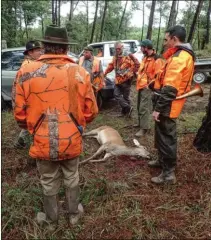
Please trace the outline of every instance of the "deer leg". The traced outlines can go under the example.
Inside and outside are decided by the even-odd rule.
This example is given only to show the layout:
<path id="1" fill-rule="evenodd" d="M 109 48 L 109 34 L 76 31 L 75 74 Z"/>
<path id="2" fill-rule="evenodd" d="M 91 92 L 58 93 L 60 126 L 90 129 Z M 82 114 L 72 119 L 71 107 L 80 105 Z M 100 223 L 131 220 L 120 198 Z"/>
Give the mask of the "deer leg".
<path id="1" fill-rule="evenodd" d="M 101 154 L 105 149 L 105 146 L 102 145 L 93 156 L 89 157 L 89 158 L 84 160 L 79 163 L 79 164 L 83 164 L 87 162 Z"/>
<path id="2" fill-rule="evenodd" d="M 100 159 L 96 160 L 98 159 L 94 160 L 95 159 L 89 161 L 92 162 L 103 162 L 110 158 L 112 156 L 114 156 L 110 153 L 106 153 L 104 157 L 105 158 Z"/>

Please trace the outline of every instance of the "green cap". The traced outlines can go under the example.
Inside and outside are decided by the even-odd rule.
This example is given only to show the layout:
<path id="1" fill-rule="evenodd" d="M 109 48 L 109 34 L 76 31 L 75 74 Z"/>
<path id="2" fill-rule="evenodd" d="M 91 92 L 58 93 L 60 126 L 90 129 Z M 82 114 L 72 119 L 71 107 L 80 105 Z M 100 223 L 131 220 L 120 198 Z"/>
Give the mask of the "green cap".
<path id="1" fill-rule="evenodd" d="M 150 49 L 154 48 L 153 47 L 153 44 L 151 40 L 147 39 L 146 39 L 142 41 L 141 44 L 142 47 L 146 47 Z"/>
<path id="2" fill-rule="evenodd" d="M 93 48 L 91 46 L 87 46 L 83 49 L 86 51 L 90 51 L 93 52 Z"/>

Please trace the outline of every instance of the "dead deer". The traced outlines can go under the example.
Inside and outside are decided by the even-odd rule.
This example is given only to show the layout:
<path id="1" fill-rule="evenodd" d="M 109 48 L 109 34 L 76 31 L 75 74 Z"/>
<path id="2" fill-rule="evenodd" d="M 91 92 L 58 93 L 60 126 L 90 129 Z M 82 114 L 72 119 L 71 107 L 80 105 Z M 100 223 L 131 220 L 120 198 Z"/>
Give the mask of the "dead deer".
<path id="1" fill-rule="evenodd" d="M 144 146 L 140 145 L 140 143 L 135 139 L 133 140 L 136 147 L 127 147 L 123 141 L 122 138 L 118 132 L 114 129 L 108 126 L 103 126 L 83 134 L 83 136 L 88 136 L 96 138 L 101 146 L 100 147 L 94 155 L 83 161 L 79 164 L 83 164 L 89 161 L 92 162 L 102 162 L 113 156 L 118 156 L 123 155 L 140 157 L 145 158 L 149 158 L 149 153 Z M 102 153 L 105 151 L 106 153 L 102 159 L 97 159 L 99 160 L 93 159 Z"/>

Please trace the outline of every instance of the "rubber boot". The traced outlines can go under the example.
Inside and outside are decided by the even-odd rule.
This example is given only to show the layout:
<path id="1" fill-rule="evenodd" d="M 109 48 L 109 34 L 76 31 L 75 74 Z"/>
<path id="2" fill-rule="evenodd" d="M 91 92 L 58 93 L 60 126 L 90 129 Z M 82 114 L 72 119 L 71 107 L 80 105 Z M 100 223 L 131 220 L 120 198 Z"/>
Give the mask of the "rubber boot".
<path id="1" fill-rule="evenodd" d="M 148 162 L 148 166 L 154 168 L 161 168 L 162 166 L 160 162 L 161 161 L 155 160 L 150 161 Z"/>
<path id="2" fill-rule="evenodd" d="M 48 196 L 44 195 L 44 205 L 45 213 L 41 212 L 40 211 L 37 215 L 37 220 L 38 224 L 42 226 L 42 225 L 47 224 L 48 224 L 47 229 L 50 233 L 51 232 L 55 231 L 56 228 L 58 223 L 58 208 L 57 197 L 56 195 L 52 196 Z"/>
<path id="3" fill-rule="evenodd" d="M 151 178 L 151 181 L 156 184 L 161 184 L 166 183 L 175 184 L 176 182 L 176 178 L 174 170 L 174 168 L 167 170 L 163 170 L 159 176 L 157 177 L 155 177 Z"/>
<path id="4" fill-rule="evenodd" d="M 69 221 L 70 225 L 74 225 L 78 222 L 84 211 L 83 208 L 82 204 L 79 203 L 79 201 L 80 191 L 79 186 L 77 186 L 73 188 L 66 188 L 65 192 L 67 203 L 69 215 Z"/>
<path id="5" fill-rule="evenodd" d="M 147 129 L 141 129 L 134 135 L 137 137 L 141 137 L 146 135 L 147 131 Z"/>

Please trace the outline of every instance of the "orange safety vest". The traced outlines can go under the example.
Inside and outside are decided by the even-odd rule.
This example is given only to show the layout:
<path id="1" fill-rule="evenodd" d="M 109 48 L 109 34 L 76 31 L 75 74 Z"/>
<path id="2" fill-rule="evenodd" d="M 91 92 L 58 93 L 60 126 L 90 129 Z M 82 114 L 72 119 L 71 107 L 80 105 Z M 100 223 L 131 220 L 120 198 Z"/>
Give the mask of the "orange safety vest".
<path id="1" fill-rule="evenodd" d="M 156 54 L 154 54 L 150 56 L 145 56 L 140 65 L 138 72 L 136 87 L 137 90 L 145 88 L 156 76 L 156 75 L 160 70 L 162 68 L 164 61 Z"/>
<path id="2" fill-rule="evenodd" d="M 100 90 L 105 86 L 104 80 L 99 74 L 102 74 L 100 72 L 100 60 L 96 57 L 93 56 L 92 72 L 93 76 L 98 73 L 98 74 L 97 76 L 92 79 L 91 78 L 92 84 L 94 91 L 98 92 Z M 84 61 L 84 56 L 83 56 L 81 57 L 80 57 L 79 61 L 79 65 L 82 66 Z"/>
<path id="3" fill-rule="evenodd" d="M 166 60 L 167 58 L 166 63 L 163 67 L 159 77 L 161 78 L 159 80 L 161 88 L 165 86 L 171 86 L 177 89 L 177 96 L 179 96 L 189 91 L 190 91 L 193 76 L 194 70 L 194 60 L 192 55 L 187 51 L 183 48 L 182 50 L 179 46 L 177 47 L 171 48 L 166 51 L 163 55 Z M 172 101 L 170 113 L 170 118 L 177 118 L 180 114 L 183 108 L 186 98 L 181 99 L 177 100 L 176 99 Z"/>
<path id="4" fill-rule="evenodd" d="M 30 148 L 30 156 L 33 158 L 56 161 L 57 160 L 71 159 L 79 156 L 82 151 L 82 135 L 81 130 L 86 127 L 86 123 L 92 121 L 97 114 L 98 110 L 94 94 L 90 82 L 90 76 L 84 69 L 76 64 L 66 55 L 55 55 L 45 54 L 40 57 L 39 60 L 27 65 L 18 71 L 14 84 L 12 93 L 14 104 L 14 115 L 16 120 L 20 127 L 27 129 L 33 135 L 33 143 Z"/>

